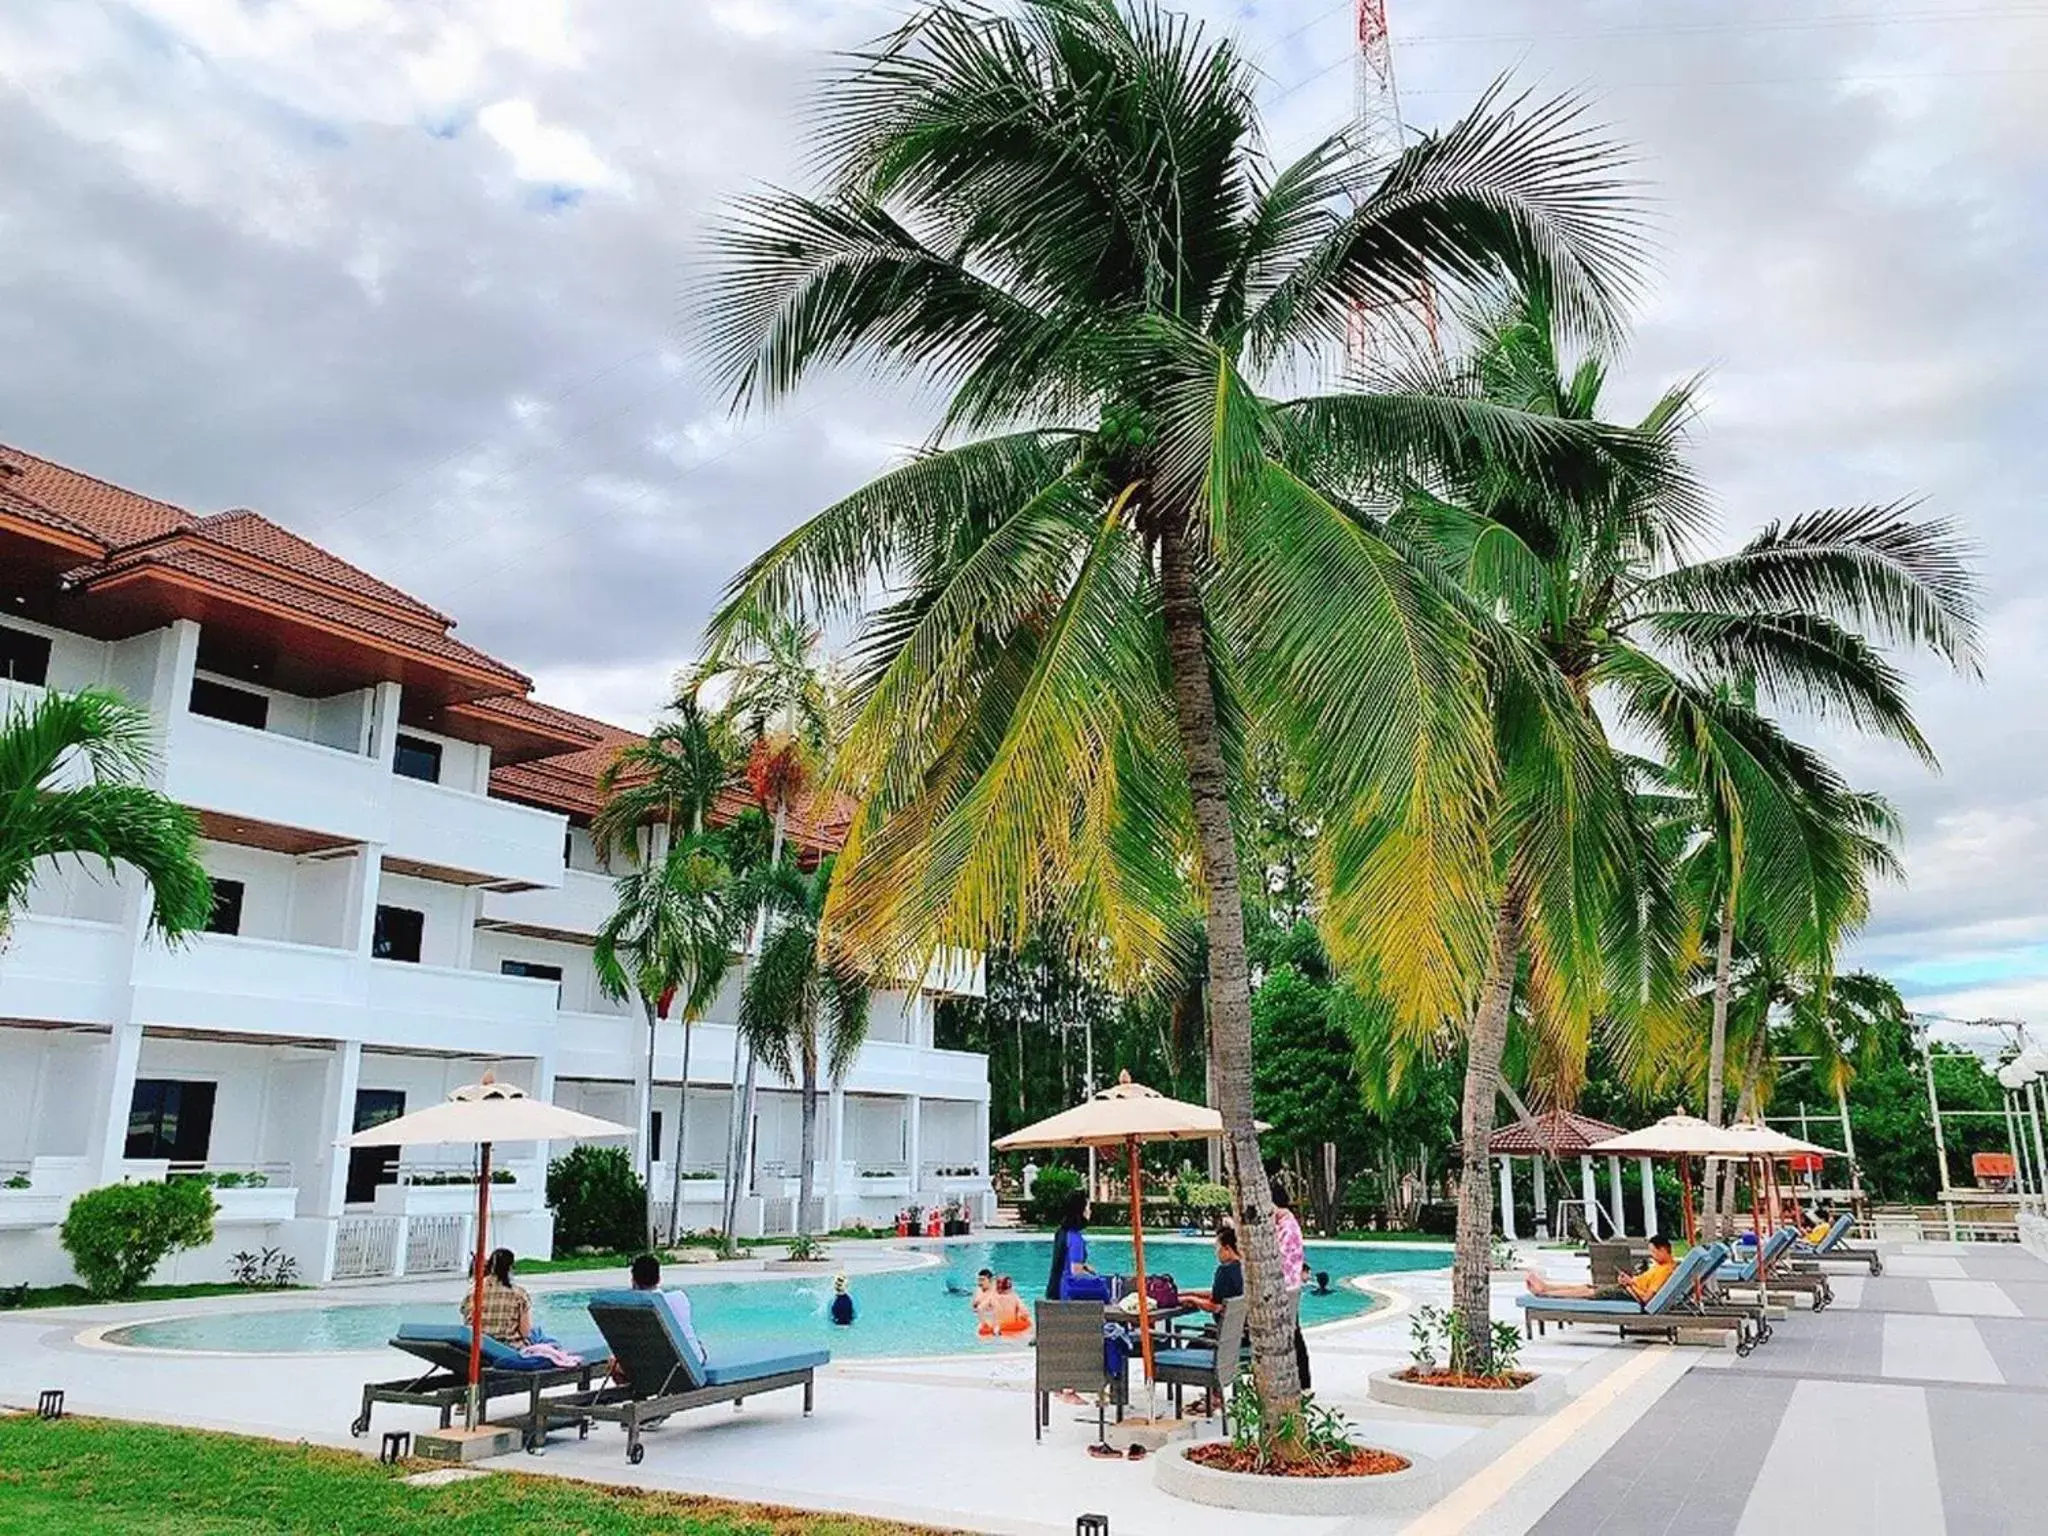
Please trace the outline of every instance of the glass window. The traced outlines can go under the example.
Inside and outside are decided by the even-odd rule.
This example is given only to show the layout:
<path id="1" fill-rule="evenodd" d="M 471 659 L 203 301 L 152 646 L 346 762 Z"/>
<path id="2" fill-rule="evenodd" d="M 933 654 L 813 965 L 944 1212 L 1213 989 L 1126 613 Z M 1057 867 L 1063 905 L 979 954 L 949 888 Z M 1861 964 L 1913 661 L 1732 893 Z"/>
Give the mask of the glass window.
<path id="1" fill-rule="evenodd" d="M 400 733 L 397 737 L 393 766 L 395 774 L 430 783 L 439 783 L 441 779 L 443 744 Z"/>
<path id="2" fill-rule="evenodd" d="M 194 678 L 188 709 L 193 714 L 259 729 L 266 728 L 269 700 L 265 695 L 202 678 Z"/>
<path id="3" fill-rule="evenodd" d="M 563 976 L 563 970 L 560 966 L 514 959 L 501 960 L 501 974 L 508 976 L 525 977 L 560 982 Z"/>
<path id="4" fill-rule="evenodd" d="M 372 951 L 373 958 L 419 963 L 421 956 L 424 916 L 420 911 L 392 906 L 379 905 L 376 909 Z"/>
<path id="5" fill-rule="evenodd" d="M 0 625 L 0 677 L 26 684 L 41 686 L 46 684 L 51 650 L 50 638 Z"/>
<path id="6" fill-rule="evenodd" d="M 204 1164 L 209 1153 L 216 1084 L 209 1081 L 138 1079 L 134 1085 L 124 1156 L 136 1159 L 168 1159 L 174 1162 Z"/>
<path id="7" fill-rule="evenodd" d="M 213 897 L 213 910 L 206 926 L 208 932 L 235 936 L 240 930 L 245 889 L 244 881 L 216 878 L 212 881 Z"/>
<path id="8" fill-rule="evenodd" d="M 662 1161 L 662 1144 L 663 1112 L 653 1108 L 650 1112 L 650 1145 L 652 1161 Z"/>

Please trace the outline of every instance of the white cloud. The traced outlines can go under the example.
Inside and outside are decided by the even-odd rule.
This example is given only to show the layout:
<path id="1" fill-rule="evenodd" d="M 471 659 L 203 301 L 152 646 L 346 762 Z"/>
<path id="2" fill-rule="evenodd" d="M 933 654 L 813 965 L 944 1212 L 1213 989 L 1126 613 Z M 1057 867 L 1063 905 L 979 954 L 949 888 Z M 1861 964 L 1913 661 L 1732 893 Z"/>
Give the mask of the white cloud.
<path id="1" fill-rule="evenodd" d="M 513 174 L 520 180 L 558 187 L 623 191 L 629 186 L 628 179 L 599 156 L 588 138 L 581 131 L 543 122 L 531 101 L 513 97 L 490 104 L 477 113 L 477 125 L 510 156 Z"/>

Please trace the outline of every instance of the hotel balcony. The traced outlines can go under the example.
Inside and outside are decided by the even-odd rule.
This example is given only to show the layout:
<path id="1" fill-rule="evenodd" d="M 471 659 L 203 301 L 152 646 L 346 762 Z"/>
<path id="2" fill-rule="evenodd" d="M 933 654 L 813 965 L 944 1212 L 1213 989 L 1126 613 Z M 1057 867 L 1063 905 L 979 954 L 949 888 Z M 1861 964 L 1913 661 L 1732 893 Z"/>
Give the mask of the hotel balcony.
<path id="1" fill-rule="evenodd" d="M 576 869 L 560 871 L 560 885 L 550 888 L 507 893 L 493 892 L 484 895 L 482 919 L 483 925 L 538 937 L 586 940 L 595 935 L 616 906 L 614 877 Z"/>
<path id="2" fill-rule="evenodd" d="M 4 946 L 0 948 L 0 1017 L 105 1026 L 125 1016 L 130 939 L 120 924 L 23 913 L 14 914 Z"/>
<path id="3" fill-rule="evenodd" d="M 465 884 L 501 883 L 532 888 L 559 887 L 564 879 L 562 852 L 567 823 L 565 816 L 386 772 L 389 801 L 387 860 L 411 866 L 430 877 Z"/>
<path id="4" fill-rule="evenodd" d="M 286 850 L 305 853 L 316 846 L 381 841 L 387 832 L 389 768 L 367 755 L 277 732 L 181 712 L 173 716 L 165 760 L 165 792 L 186 805 L 221 817 L 319 835 Z"/>

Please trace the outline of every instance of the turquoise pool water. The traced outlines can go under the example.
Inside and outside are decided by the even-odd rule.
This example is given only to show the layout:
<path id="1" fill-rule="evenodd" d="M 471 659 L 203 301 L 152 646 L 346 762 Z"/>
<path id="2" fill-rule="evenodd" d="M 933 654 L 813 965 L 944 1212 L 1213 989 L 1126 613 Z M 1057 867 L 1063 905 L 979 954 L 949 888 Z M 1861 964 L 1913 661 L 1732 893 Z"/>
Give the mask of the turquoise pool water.
<path id="1" fill-rule="evenodd" d="M 672 1267 L 665 1278 L 688 1289 L 697 1325 L 708 1341 L 744 1350 L 766 1345 L 827 1347 L 844 1357 L 933 1355 L 1002 1347 L 979 1342 L 967 1297 L 980 1267 L 1011 1274 L 1027 1300 L 1042 1295 L 1050 1260 L 1049 1237 L 927 1246 L 942 1262 L 936 1267 L 851 1277 L 858 1315 L 852 1327 L 834 1327 L 826 1316 L 832 1288 L 830 1273 L 780 1279 L 691 1283 L 689 1268 Z M 455 1321 L 461 1286 L 451 1279 L 447 1304 L 360 1304 L 191 1316 L 135 1325 L 107 1335 L 110 1342 L 160 1349 L 268 1353 L 348 1351 L 379 1349 L 405 1321 Z M 1375 1305 L 1370 1297 L 1340 1282 L 1357 1275 L 1449 1267 L 1451 1251 L 1309 1244 L 1310 1264 L 1332 1275 L 1331 1294 L 1304 1296 L 1303 1322 L 1311 1325 L 1361 1314 Z M 1151 1238 L 1146 1245 L 1148 1273 L 1166 1272 L 1188 1286 L 1207 1286 L 1214 1252 L 1205 1241 Z M 588 1296 L 604 1282 L 569 1290 L 534 1293 L 539 1323 L 552 1335 L 570 1342 L 595 1337 L 586 1309 Z M 1128 1273 L 1132 1266 L 1129 1240 L 1090 1238 L 1091 1261 L 1103 1272 Z"/>

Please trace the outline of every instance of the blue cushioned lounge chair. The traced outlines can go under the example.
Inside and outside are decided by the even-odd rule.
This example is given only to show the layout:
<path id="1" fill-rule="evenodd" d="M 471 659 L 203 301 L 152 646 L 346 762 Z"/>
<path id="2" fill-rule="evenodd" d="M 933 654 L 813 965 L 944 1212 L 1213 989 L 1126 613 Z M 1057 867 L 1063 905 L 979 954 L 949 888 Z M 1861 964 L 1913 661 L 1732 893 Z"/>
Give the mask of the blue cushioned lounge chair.
<path id="1" fill-rule="evenodd" d="M 1649 1302 L 1548 1297 L 1525 1294 L 1516 1298 L 1524 1314 L 1526 1335 L 1547 1330 L 1548 1323 L 1614 1326 L 1623 1338 L 1633 1335 L 1661 1336 L 1675 1345 L 1681 1333 L 1711 1329 L 1719 1333 L 1735 1328 L 1738 1353 L 1745 1355 L 1769 1334 L 1759 1307 L 1726 1305 L 1694 1297 L 1695 1287 L 1703 1287 L 1727 1257 L 1727 1247 L 1713 1242 L 1689 1250 Z"/>
<path id="2" fill-rule="evenodd" d="M 1783 1227 L 1770 1234 L 1765 1243 L 1763 1269 L 1770 1290 L 1808 1293 L 1813 1311 L 1823 1310 L 1832 1302 L 1832 1288 L 1827 1276 L 1817 1268 L 1798 1269 L 1789 1259 L 1798 1234 L 1794 1228 Z M 1720 1288 L 1752 1287 L 1758 1284 L 1759 1263 L 1753 1253 L 1748 1259 L 1730 1259 L 1721 1266 L 1714 1278 Z"/>
<path id="3" fill-rule="evenodd" d="M 370 1430 L 373 1404 L 385 1402 L 438 1408 L 440 1428 L 448 1429 L 454 1410 L 466 1402 L 472 1332 L 468 1324 L 405 1323 L 389 1345 L 424 1361 L 430 1369 L 418 1377 L 364 1385 L 360 1415 L 350 1424 L 351 1434 L 360 1438 Z M 608 1349 L 600 1342 L 562 1345 L 567 1352 L 580 1355 L 584 1365 L 562 1368 L 542 1359 L 528 1357 L 501 1341 L 486 1335 L 482 1342 L 479 1390 L 481 1415 L 487 1421 L 492 1398 L 521 1395 L 528 1397 L 528 1423 L 532 1423 L 542 1393 L 549 1388 L 573 1386 L 588 1390 L 593 1379 L 607 1368 Z"/>
<path id="4" fill-rule="evenodd" d="M 1847 1237 L 1854 1224 L 1852 1213 L 1844 1212 L 1836 1217 L 1829 1231 L 1820 1243 L 1810 1245 L 1802 1241 L 1794 1242 L 1792 1258 L 1805 1263 L 1822 1264 L 1833 1262 L 1858 1263 L 1865 1265 L 1870 1275 L 1881 1275 L 1883 1271 L 1882 1259 L 1874 1246 L 1863 1248 L 1848 1244 Z"/>
<path id="5" fill-rule="evenodd" d="M 711 1349 L 685 1337 L 658 1291 L 602 1291 L 592 1297 L 588 1308 L 611 1353 L 619 1379 L 611 1387 L 550 1398 L 541 1404 L 539 1421 L 528 1436 L 528 1450 L 539 1451 L 547 1430 L 558 1424 L 573 1425 L 584 1435 L 593 1419 L 620 1423 L 627 1432 L 627 1459 L 636 1465 L 645 1457 L 640 1432 L 654 1421 L 691 1407 L 746 1398 L 782 1388 L 802 1387 L 804 1414 L 812 1412 L 815 1369 L 829 1363 L 830 1352 L 818 1348 L 749 1354 Z"/>

